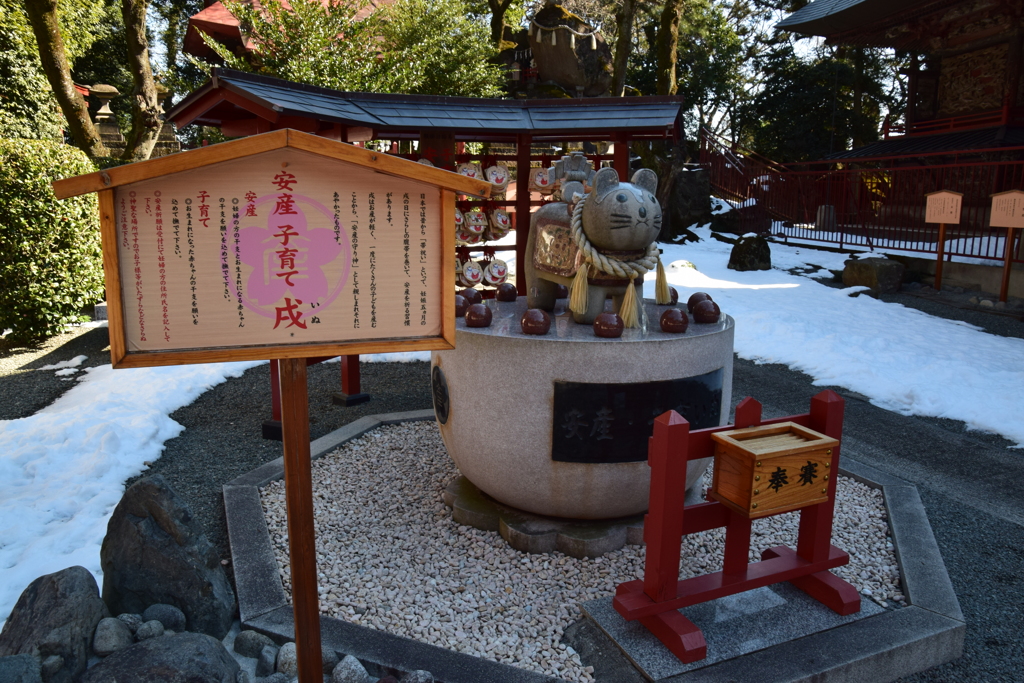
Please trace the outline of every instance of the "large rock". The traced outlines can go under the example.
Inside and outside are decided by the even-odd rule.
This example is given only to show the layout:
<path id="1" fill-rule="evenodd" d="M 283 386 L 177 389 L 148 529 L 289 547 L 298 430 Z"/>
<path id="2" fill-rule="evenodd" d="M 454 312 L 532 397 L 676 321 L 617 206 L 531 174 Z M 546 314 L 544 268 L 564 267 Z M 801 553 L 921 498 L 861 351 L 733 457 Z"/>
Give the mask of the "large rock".
<path id="1" fill-rule="evenodd" d="M 235 683 L 239 664 L 218 640 L 207 635 L 188 632 L 146 640 L 114 653 L 91 668 L 79 679 L 80 683 Z"/>
<path id="2" fill-rule="evenodd" d="M 712 222 L 710 183 L 707 171 L 699 166 L 678 163 L 673 165 L 659 187 L 658 199 L 664 208 L 662 229 L 658 241 L 675 243 L 698 240 L 697 235 L 688 229 L 692 224 L 703 225 Z"/>
<path id="3" fill-rule="evenodd" d="M 731 252 L 727 268 L 739 271 L 771 270 L 771 256 L 770 249 L 767 239 L 760 235 L 748 234 L 737 240 Z"/>
<path id="4" fill-rule="evenodd" d="M 75 566 L 36 579 L 24 590 L 0 633 L 0 657 L 27 653 L 41 661 L 57 656 L 64 662 L 48 676 L 47 683 L 68 683 L 86 669 L 95 628 L 101 619 L 110 615 L 100 597 L 96 581 L 90 572 L 83 567 Z"/>
<path id="5" fill-rule="evenodd" d="M 347 654 L 335 668 L 332 673 L 331 678 L 331 683 L 371 683 L 372 680 L 366 670 L 357 658 Z"/>
<path id="6" fill-rule="evenodd" d="M 235 611 L 235 596 L 215 551 L 185 503 L 170 488 L 160 475 L 138 480 L 125 494 L 111 517 L 101 551 L 104 602 L 115 612 L 143 613 L 150 605 L 161 603 L 175 606 L 186 615 L 188 629 L 223 639 L 230 629 Z"/>
<path id="7" fill-rule="evenodd" d="M 0 657 L 0 683 L 42 683 L 40 662 L 38 658 L 28 654 L 21 654 Z"/>
<path id="8" fill-rule="evenodd" d="M 857 286 L 864 286 L 869 287 L 873 295 L 898 292 L 901 287 L 905 268 L 903 264 L 897 261 L 885 258 L 871 257 L 866 258 L 846 260 L 843 272 L 843 284 L 848 287 Z"/>
<path id="9" fill-rule="evenodd" d="M 712 213 L 710 221 L 712 231 L 717 232 L 731 234 L 742 234 L 740 223 L 740 214 L 736 209 L 730 208 L 729 209 L 718 213 Z"/>

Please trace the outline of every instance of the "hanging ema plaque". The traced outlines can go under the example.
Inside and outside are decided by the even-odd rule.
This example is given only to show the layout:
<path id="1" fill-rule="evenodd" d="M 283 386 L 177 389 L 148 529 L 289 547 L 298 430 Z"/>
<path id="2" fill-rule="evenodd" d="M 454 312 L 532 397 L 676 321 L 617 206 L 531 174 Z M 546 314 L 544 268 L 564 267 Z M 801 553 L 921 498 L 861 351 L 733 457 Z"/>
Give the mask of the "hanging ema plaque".
<path id="1" fill-rule="evenodd" d="M 54 183 L 59 198 L 99 189 L 114 366 L 121 367 L 230 360 L 320 356 L 399 350 L 452 348 L 454 322 L 454 238 L 452 229 L 455 191 L 486 196 L 488 183 L 287 129 Z"/>

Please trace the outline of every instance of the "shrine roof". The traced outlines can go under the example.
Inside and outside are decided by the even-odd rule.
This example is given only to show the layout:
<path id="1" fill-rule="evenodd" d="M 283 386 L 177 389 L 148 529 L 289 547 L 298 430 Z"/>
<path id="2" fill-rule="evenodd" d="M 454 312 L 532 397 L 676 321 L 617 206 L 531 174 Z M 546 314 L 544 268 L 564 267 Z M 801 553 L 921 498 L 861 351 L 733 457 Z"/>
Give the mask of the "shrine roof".
<path id="1" fill-rule="evenodd" d="M 932 0 L 815 0 L 787 17 L 776 25 L 778 29 L 811 35 L 830 36 L 836 34 L 851 32 L 890 16 L 898 14 L 918 5 L 932 4 Z"/>
<path id="2" fill-rule="evenodd" d="M 500 135 L 532 134 L 538 136 L 626 132 L 637 134 L 668 136 L 678 131 L 683 101 L 682 97 L 594 98 L 542 100 L 515 100 L 343 92 L 225 69 L 215 69 L 211 80 L 174 107 L 167 117 L 180 127 L 193 123 L 217 126 L 224 121 L 264 112 L 263 116 L 294 116 L 374 129 L 375 134 L 432 130 L 454 132 L 470 140 L 475 134 Z"/>
<path id="3" fill-rule="evenodd" d="M 908 157 L 941 153 L 955 153 L 968 154 L 999 149 L 1017 149 L 1024 148 L 1024 128 L 1014 127 L 994 127 L 990 128 L 929 135 L 902 136 L 876 142 L 851 150 L 838 153 L 826 158 L 831 161 L 860 160 L 887 157 Z"/>

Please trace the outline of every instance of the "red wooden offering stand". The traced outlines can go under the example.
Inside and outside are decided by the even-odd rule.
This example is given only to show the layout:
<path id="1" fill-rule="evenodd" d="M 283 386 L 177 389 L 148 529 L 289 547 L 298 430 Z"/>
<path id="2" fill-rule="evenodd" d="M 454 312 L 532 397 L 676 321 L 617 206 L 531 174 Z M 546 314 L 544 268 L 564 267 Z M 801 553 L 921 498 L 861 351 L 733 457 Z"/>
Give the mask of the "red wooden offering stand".
<path id="1" fill-rule="evenodd" d="M 695 662 L 707 656 L 706 643 L 701 630 L 677 610 L 685 607 L 780 582 L 787 581 L 842 616 L 860 611 L 860 597 L 855 587 L 826 570 L 849 563 L 849 554 L 831 544 L 836 477 L 828 477 L 828 501 L 799 509 L 800 520 L 797 550 L 782 545 L 765 550 L 760 562 L 748 563 L 752 519 L 717 501 L 684 506 L 687 461 L 715 456 L 713 433 L 761 425 L 761 404 L 748 396 L 736 408 L 736 424 L 690 432 L 689 423 L 673 410 L 658 417 L 648 446 L 651 481 L 649 511 L 645 518 L 646 560 L 644 578 L 619 584 L 612 606 L 628 621 L 638 620 L 683 662 Z M 722 571 L 679 581 L 678 575 L 682 536 L 720 527 L 727 528 Z M 810 413 L 769 420 L 762 424 L 793 422 L 838 440 L 841 438 L 844 400 L 832 391 L 824 391 L 811 398 Z M 831 450 L 830 472 L 838 472 L 839 445 Z"/>

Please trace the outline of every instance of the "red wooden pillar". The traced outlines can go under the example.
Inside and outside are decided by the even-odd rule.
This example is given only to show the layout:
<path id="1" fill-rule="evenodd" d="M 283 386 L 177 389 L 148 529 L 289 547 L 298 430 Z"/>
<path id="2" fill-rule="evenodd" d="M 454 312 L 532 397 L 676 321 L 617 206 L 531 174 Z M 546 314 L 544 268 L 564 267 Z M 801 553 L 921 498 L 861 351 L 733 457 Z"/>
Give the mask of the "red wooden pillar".
<path id="1" fill-rule="evenodd" d="M 287 517 L 292 587 L 292 594 L 299 679 L 301 683 L 321 683 L 322 677 L 321 637 L 318 603 L 314 513 L 312 495 L 306 358 L 279 360 L 282 401 L 282 420 Z"/>
<path id="2" fill-rule="evenodd" d="M 341 373 L 341 392 L 336 392 L 332 397 L 332 401 L 335 405 L 352 406 L 370 401 L 371 395 L 361 392 L 361 387 L 359 363 L 359 355 L 345 355 L 340 357 Z"/>
<path id="3" fill-rule="evenodd" d="M 723 574 L 733 577 L 745 578 L 749 565 L 749 555 L 752 520 L 730 509 L 726 531 L 726 537 L 723 564 Z M 762 405 L 751 397 L 747 397 L 737 405 L 734 428 L 738 429 L 756 426 L 761 423 Z"/>
<path id="4" fill-rule="evenodd" d="M 832 451 L 826 474 L 828 478 L 828 500 L 823 503 L 802 509 L 798 536 L 797 555 L 811 562 L 823 561 L 829 558 L 840 447 L 836 446 Z M 810 414 L 810 428 L 841 441 L 842 435 L 844 400 L 832 390 L 826 390 L 814 396 L 811 401 Z"/>
<path id="5" fill-rule="evenodd" d="M 529 236 L 531 213 L 531 193 L 529 187 L 530 157 L 532 142 L 532 136 L 528 134 L 517 135 L 515 224 L 516 234 L 516 280 L 518 295 L 527 295 L 525 274 L 526 252 L 527 241 Z"/>

